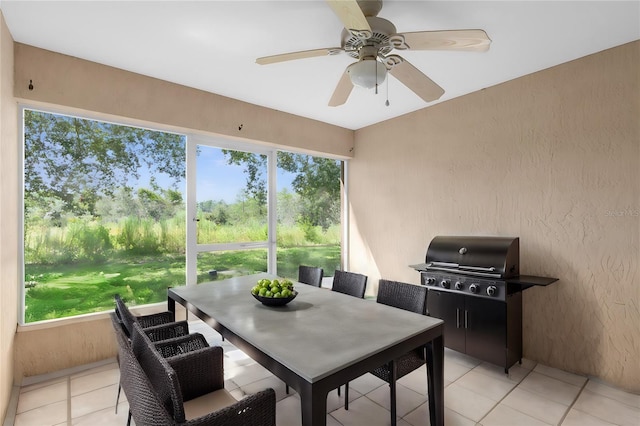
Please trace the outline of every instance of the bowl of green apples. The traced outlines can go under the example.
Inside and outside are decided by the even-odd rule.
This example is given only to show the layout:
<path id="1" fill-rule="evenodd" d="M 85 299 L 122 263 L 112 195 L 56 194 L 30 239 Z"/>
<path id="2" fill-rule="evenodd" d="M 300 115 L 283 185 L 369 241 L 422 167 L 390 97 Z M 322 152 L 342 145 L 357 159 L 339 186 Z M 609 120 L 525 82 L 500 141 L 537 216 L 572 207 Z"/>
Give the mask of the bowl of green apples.
<path id="1" fill-rule="evenodd" d="M 269 306 L 284 306 L 295 298 L 298 293 L 294 290 L 292 281 L 285 279 L 260 279 L 251 290 L 253 297 L 264 305 Z"/>

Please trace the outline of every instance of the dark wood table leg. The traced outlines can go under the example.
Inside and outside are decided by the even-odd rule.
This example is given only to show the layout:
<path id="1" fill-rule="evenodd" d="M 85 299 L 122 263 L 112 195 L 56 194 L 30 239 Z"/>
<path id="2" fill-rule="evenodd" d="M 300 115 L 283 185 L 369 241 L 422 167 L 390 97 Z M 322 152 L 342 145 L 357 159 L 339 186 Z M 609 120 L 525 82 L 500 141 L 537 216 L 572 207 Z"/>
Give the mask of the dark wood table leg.
<path id="1" fill-rule="evenodd" d="M 302 426 L 326 426 L 327 396 L 327 392 L 323 392 L 316 389 L 312 389 L 312 384 L 305 384 L 301 390 L 300 393 L 302 417 Z"/>
<path id="2" fill-rule="evenodd" d="M 429 402 L 430 424 L 433 426 L 444 426 L 444 339 L 442 335 L 427 344 L 427 363 L 428 385 Z"/>
<path id="3" fill-rule="evenodd" d="M 397 426 L 397 394 L 396 390 L 397 374 L 397 365 L 394 359 L 388 365 L 391 374 L 390 375 L 390 406 L 391 422 L 391 426 Z"/>

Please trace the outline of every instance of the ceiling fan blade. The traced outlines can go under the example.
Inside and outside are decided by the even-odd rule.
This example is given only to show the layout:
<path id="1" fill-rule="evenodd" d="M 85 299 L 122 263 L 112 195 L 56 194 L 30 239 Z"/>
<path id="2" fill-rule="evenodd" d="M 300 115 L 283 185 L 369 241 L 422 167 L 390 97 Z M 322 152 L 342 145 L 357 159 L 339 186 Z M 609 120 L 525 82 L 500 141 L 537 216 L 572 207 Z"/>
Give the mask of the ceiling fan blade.
<path id="1" fill-rule="evenodd" d="M 444 89 L 411 64 L 402 58 L 401 58 L 394 54 L 395 57 L 400 59 L 396 64 L 392 66 L 389 72 L 396 78 L 420 97 L 427 102 L 435 101 L 441 97 L 444 93 Z"/>
<path id="2" fill-rule="evenodd" d="M 469 29 L 465 30 L 453 30 L 429 31 L 402 33 L 392 35 L 389 42 L 395 48 L 401 50 L 409 49 L 414 50 L 447 50 L 476 51 L 483 52 L 489 50 L 489 46 L 491 42 L 485 31 L 477 29 Z"/>
<path id="3" fill-rule="evenodd" d="M 372 37 L 373 33 L 367 20 L 356 0 L 326 0 L 329 5 L 341 21 L 346 29 L 356 37 L 361 38 L 368 39 Z"/>
<path id="4" fill-rule="evenodd" d="M 341 48 L 320 48 L 322 49 L 317 49 L 302 51 L 288 53 L 262 57 L 256 59 L 256 63 L 263 65 L 293 60 L 315 57 L 331 55 L 335 55 L 340 53 L 344 50 Z"/>
<path id="5" fill-rule="evenodd" d="M 333 107 L 341 105 L 345 103 L 350 95 L 353 87 L 350 77 L 346 69 L 345 69 L 329 102 L 328 105 Z"/>

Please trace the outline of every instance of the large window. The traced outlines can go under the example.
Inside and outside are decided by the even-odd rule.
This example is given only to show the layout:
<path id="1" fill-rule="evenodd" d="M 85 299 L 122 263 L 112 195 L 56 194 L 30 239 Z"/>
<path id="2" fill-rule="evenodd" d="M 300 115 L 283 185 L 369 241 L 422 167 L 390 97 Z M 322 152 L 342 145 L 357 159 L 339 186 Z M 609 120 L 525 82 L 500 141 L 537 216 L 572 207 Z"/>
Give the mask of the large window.
<path id="1" fill-rule="evenodd" d="M 197 144 L 194 149 L 197 153 L 196 165 L 197 233 L 197 283 L 268 271 L 284 277 L 296 279 L 299 264 L 323 267 L 326 276 L 332 276 L 335 269 L 339 268 L 341 257 L 341 216 L 340 195 L 341 161 L 282 151 L 264 153 L 216 147 Z M 269 160 L 274 161 L 277 185 L 269 185 Z M 271 212 L 273 225 L 269 231 L 269 201 L 276 206 Z M 277 262 L 269 269 L 269 249 Z M 276 195 L 270 197 L 270 188 Z"/>
<path id="2" fill-rule="evenodd" d="M 194 284 L 265 271 L 295 279 L 299 264 L 321 266 L 328 277 L 340 266 L 341 250 L 340 189 L 341 161 L 194 136 L 189 136 L 28 109 L 24 109 L 24 319 L 27 323 L 113 309 L 113 295 L 119 293 L 128 304 L 147 304 L 166 300 L 166 287 Z"/>
<path id="3" fill-rule="evenodd" d="M 299 264 L 323 267 L 325 277 L 333 276 L 335 269 L 340 269 L 341 255 L 341 161 L 281 151 L 278 155 L 277 167 L 278 171 L 277 188 L 277 275 L 297 279 Z"/>
<path id="4" fill-rule="evenodd" d="M 196 242 L 189 255 L 194 257 L 197 273 L 197 283 L 219 280 L 242 275 L 247 275 L 268 271 L 269 231 L 268 187 L 267 182 L 267 158 L 271 154 L 212 146 L 218 141 L 199 138 L 188 146 L 196 152 L 194 189 L 196 202 L 195 224 Z"/>
<path id="5" fill-rule="evenodd" d="M 166 287 L 184 285 L 185 267 L 185 213 L 183 197 L 185 178 L 185 136 L 26 109 L 23 114 L 24 142 L 24 312 L 25 323 L 113 309 L 113 294 L 118 293 L 126 300 L 139 304 L 157 302 L 166 298 Z"/>

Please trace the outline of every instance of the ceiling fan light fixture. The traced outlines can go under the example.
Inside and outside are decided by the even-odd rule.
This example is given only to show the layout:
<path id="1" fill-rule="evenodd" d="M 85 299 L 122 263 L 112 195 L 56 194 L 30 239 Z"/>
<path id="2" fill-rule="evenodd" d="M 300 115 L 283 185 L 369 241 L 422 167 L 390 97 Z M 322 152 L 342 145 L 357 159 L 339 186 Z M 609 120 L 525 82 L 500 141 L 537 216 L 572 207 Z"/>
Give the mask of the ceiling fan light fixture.
<path id="1" fill-rule="evenodd" d="M 351 65 L 347 68 L 347 72 L 349 75 L 353 85 L 369 89 L 373 88 L 377 85 L 380 85 L 385 79 L 387 72 L 385 65 L 374 59 L 363 59 Z"/>

